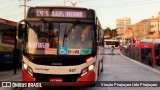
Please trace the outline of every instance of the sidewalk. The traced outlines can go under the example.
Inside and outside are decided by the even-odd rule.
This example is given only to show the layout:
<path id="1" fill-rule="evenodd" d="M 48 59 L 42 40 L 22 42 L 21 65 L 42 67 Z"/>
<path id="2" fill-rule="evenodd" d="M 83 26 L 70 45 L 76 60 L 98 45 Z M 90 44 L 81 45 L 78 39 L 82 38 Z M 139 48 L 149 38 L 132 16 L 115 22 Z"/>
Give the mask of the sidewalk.
<path id="1" fill-rule="evenodd" d="M 139 64 L 139 65 L 144 67 L 152 71 L 153 72 L 160 74 L 160 67 L 158 66 L 154 67 L 154 68 L 150 66 L 144 64 L 136 60 L 130 58 L 124 55 L 120 52 L 121 54 L 120 55 L 125 58 L 129 60 L 134 63 Z"/>
<path id="2" fill-rule="evenodd" d="M 9 82 L 12 81 L 22 81 L 22 78 L 21 69 L 17 69 L 17 73 L 15 75 L 13 70 L 14 69 L 7 71 L 0 71 L 0 81 L 4 82 L 9 81 Z M 0 87 L 0 90 L 22 90 L 22 88 L 6 87 Z"/>
<path id="3" fill-rule="evenodd" d="M 111 55 L 111 49 L 107 48 L 105 48 L 104 56 L 105 55 Z M 120 50 L 118 49 L 114 49 L 113 51 L 113 55 L 116 55 L 119 54 L 117 55 L 121 54 Z"/>
<path id="4" fill-rule="evenodd" d="M 0 81 L 21 81 L 22 80 L 21 69 L 17 69 L 17 75 L 16 73 L 15 75 L 13 70 L 5 71 L 0 71 Z"/>
<path id="5" fill-rule="evenodd" d="M 108 49 L 105 50 L 104 63 L 104 70 L 102 74 L 100 75 L 99 80 L 100 81 L 160 81 L 160 75 L 159 70 L 157 73 L 156 70 L 139 62 L 136 62 L 136 61 L 126 57 L 122 55 L 119 49 L 115 49 L 114 53 L 119 53 L 115 55 L 112 55 L 114 56 L 108 54 L 107 56 L 107 53 L 110 53 L 110 50 Z"/>

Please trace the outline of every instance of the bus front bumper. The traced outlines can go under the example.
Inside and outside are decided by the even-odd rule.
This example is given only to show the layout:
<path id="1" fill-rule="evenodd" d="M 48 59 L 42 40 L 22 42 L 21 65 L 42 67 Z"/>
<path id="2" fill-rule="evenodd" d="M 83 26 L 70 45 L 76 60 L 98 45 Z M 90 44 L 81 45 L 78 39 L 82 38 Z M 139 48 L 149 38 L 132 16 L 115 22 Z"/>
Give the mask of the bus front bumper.
<path id="1" fill-rule="evenodd" d="M 86 75 L 82 76 L 79 78 L 78 78 L 76 82 L 41 82 L 42 86 L 88 86 L 96 84 L 95 83 L 95 79 L 96 75 L 94 71 L 95 70 L 90 70 L 92 71 L 89 71 Z M 22 69 L 22 81 L 25 82 L 36 82 L 35 78 L 29 75 L 26 71 Z"/>

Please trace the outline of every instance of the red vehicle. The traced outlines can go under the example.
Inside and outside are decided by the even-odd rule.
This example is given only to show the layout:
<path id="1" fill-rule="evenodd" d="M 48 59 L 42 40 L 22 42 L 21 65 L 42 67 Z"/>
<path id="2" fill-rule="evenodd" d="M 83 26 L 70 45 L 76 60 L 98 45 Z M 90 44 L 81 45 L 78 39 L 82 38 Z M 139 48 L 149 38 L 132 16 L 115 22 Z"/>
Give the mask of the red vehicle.
<path id="1" fill-rule="evenodd" d="M 137 44 L 131 44 L 127 49 L 127 56 L 129 56 L 131 58 L 141 62 L 150 66 L 155 67 L 156 66 L 156 62 L 154 49 L 154 45 L 152 44 L 141 43 Z"/>

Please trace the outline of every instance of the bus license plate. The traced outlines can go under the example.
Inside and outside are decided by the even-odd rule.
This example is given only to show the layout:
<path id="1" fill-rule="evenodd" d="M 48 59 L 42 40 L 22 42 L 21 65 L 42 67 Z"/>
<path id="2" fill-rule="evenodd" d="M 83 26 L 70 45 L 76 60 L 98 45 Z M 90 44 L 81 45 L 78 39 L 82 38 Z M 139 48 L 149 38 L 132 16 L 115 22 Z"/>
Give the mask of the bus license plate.
<path id="1" fill-rule="evenodd" d="M 61 78 L 50 78 L 50 82 L 62 82 L 64 80 Z"/>

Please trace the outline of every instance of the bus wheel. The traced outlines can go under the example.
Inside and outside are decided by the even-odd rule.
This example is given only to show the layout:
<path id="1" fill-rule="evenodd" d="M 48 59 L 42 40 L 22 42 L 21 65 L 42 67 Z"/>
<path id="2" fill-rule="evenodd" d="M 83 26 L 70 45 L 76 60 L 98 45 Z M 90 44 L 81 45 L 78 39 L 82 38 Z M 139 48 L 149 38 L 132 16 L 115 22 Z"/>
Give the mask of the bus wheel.
<path id="1" fill-rule="evenodd" d="M 101 65 L 101 72 L 103 72 L 103 60 L 102 58 Z"/>
<path id="2" fill-rule="evenodd" d="M 98 68 L 97 72 L 99 73 L 97 73 L 99 77 L 100 73 L 100 69 L 99 71 L 100 67 L 100 61 L 98 64 Z"/>

